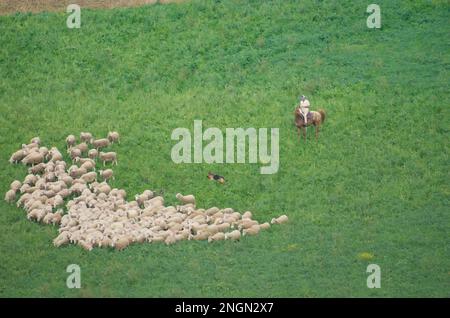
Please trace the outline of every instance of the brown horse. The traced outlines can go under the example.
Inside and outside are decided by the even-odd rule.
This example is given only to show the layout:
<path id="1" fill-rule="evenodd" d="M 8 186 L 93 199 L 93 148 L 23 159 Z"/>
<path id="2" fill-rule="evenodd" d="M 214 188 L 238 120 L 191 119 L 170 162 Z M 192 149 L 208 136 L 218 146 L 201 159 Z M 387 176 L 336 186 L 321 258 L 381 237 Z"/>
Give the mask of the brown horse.
<path id="1" fill-rule="evenodd" d="M 315 135 L 317 141 L 319 133 L 319 132 L 321 124 L 324 122 L 325 118 L 325 111 L 321 109 L 317 111 L 312 111 L 308 112 L 311 114 L 311 119 L 308 118 L 307 124 L 305 126 L 303 115 L 300 110 L 300 107 L 297 107 L 294 112 L 295 118 L 295 126 L 296 124 L 299 139 L 300 141 L 300 130 L 302 130 L 305 141 L 306 139 L 306 127 L 311 126 L 309 125 L 314 125 L 315 129 Z"/>

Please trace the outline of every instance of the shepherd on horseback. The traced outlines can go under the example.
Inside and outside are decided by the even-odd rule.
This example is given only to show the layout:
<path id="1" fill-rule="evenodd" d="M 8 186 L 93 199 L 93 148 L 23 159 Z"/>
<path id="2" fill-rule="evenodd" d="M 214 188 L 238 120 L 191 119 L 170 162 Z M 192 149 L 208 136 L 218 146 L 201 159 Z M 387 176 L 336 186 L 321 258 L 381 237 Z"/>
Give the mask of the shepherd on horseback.
<path id="1" fill-rule="evenodd" d="M 300 99 L 300 105 L 299 103 L 300 110 L 303 116 L 305 122 L 305 126 L 307 123 L 307 116 L 309 112 L 310 104 L 309 100 L 308 99 L 307 100 L 305 95 L 302 95 Z"/>
<path id="2" fill-rule="evenodd" d="M 300 99 L 300 103 L 296 108 L 294 112 L 295 118 L 295 125 L 296 125 L 299 138 L 300 140 L 300 131 L 302 130 L 305 141 L 306 139 L 306 127 L 314 124 L 315 130 L 315 136 L 317 141 L 320 128 L 320 125 L 324 122 L 325 118 L 325 111 L 321 109 L 317 111 L 309 111 L 310 103 L 306 96 L 302 95 Z"/>

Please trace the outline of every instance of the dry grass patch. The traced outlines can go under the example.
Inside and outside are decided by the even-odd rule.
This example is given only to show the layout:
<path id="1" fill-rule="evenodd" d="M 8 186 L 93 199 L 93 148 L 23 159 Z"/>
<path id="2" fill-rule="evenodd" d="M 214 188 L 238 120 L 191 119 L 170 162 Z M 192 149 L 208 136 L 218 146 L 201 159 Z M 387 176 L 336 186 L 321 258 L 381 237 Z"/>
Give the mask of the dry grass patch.
<path id="1" fill-rule="evenodd" d="M 184 0 L 24 0 L 20 1 L 14 0 L 0 0 L 0 15 L 12 14 L 18 12 L 31 12 L 35 13 L 45 11 L 64 11 L 68 5 L 73 3 L 79 5 L 83 8 L 105 8 L 126 7 L 139 6 L 149 4 L 161 3 L 161 4 L 182 2 Z"/>

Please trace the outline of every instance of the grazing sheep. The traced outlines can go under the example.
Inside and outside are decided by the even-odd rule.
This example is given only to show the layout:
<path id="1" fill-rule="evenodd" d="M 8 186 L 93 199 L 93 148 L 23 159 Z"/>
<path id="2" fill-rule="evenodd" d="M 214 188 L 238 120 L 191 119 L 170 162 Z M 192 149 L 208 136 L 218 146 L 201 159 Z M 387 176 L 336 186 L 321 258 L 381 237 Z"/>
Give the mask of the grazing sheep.
<path id="1" fill-rule="evenodd" d="M 62 223 L 61 222 L 62 217 L 62 213 L 61 210 L 59 210 L 53 214 L 53 217 L 51 222 L 53 225 L 58 224 Z"/>
<path id="2" fill-rule="evenodd" d="M 103 180 L 106 181 L 107 181 L 112 178 L 113 179 L 115 179 L 113 175 L 113 170 L 111 169 L 108 169 L 104 170 L 100 170 L 99 173 Z"/>
<path id="3" fill-rule="evenodd" d="M 82 142 L 86 142 L 86 143 L 91 141 L 93 138 L 92 134 L 88 132 L 81 132 L 80 135 L 80 139 Z"/>
<path id="4" fill-rule="evenodd" d="M 10 190 L 6 192 L 5 197 L 5 201 L 9 203 L 13 203 L 15 201 L 16 197 L 16 191 L 14 190 Z"/>
<path id="5" fill-rule="evenodd" d="M 209 232 L 205 231 L 201 231 L 199 232 L 193 236 L 193 239 L 196 240 L 207 240 L 209 238 L 210 234 Z"/>
<path id="6" fill-rule="evenodd" d="M 38 144 L 34 143 L 27 144 L 29 145 L 22 144 L 22 149 L 25 153 L 25 155 L 27 155 L 33 152 L 38 152 L 39 146 Z"/>
<path id="7" fill-rule="evenodd" d="M 64 204 L 64 200 L 62 196 L 58 194 L 53 198 L 53 208 L 55 208 L 63 205 Z"/>
<path id="8" fill-rule="evenodd" d="M 96 159 L 98 156 L 98 150 L 96 149 L 90 149 L 88 152 L 88 157 L 91 159 Z"/>
<path id="9" fill-rule="evenodd" d="M 82 175 L 87 173 L 87 170 L 83 168 L 77 168 L 72 170 L 71 170 L 69 174 L 70 176 L 74 178 L 78 178 L 82 176 Z"/>
<path id="10" fill-rule="evenodd" d="M 268 222 L 264 222 L 266 223 L 260 224 L 260 229 L 265 230 L 265 229 L 269 229 L 270 228 L 270 224 Z"/>
<path id="11" fill-rule="evenodd" d="M 273 218 L 271 221 L 271 224 L 282 224 L 288 222 L 288 217 L 285 215 L 283 215 L 277 218 Z"/>
<path id="12" fill-rule="evenodd" d="M 45 224 L 50 224 L 52 221 L 54 214 L 52 213 L 47 213 L 44 217 L 42 221 Z"/>
<path id="13" fill-rule="evenodd" d="M 113 243 L 113 242 L 109 237 L 105 236 L 104 236 L 102 240 L 99 243 L 99 247 L 111 247 Z"/>
<path id="14" fill-rule="evenodd" d="M 49 152 L 50 160 L 51 162 L 62 161 L 63 161 L 63 157 L 59 150 L 55 147 L 52 147 Z"/>
<path id="15" fill-rule="evenodd" d="M 222 213 L 227 214 L 235 213 L 233 212 L 235 211 L 231 208 L 224 208 L 226 209 L 222 209 Z"/>
<path id="16" fill-rule="evenodd" d="M 122 198 L 123 199 L 125 199 L 127 195 L 126 191 L 122 189 L 112 189 L 110 193 L 110 195 Z"/>
<path id="17" fill-rule="evenodd" d="M 45 159 L 47 159 L 49 154 L 49 151 L 47 147 L 40 147 L 38 151 L 43 155 Z"/>
<path id="18" fill-rule="evenodd" d="M 53 240 L 53 243 L 55 247 L 59 247 L 65 244 L 68 244 L 70 240 L 70 233 L 66 231 L 61 233 Z"/>
<path id="19" fill-rule="evenodd" d="M 223 232 L 227 230 L 231 227 L 231 224 L 229 223 L 225 223 L 227 222 L 219 224 L 217 226 L 219 231 Z"/>
<path id="20" fill-rule="evenodd" d="M 246 229 L 250 228 L 255 225 L 258 225 L 258 222 L 254 220 L 248 219 L 244 219 L 238 222 L 238 228 L 241 229 Z"/>
<path id="21" fill-rule="evenodd" d="M 44 161 L 44 157 L 41 153 L 37 152 L 32 152 L 34 153 L 31 153 L 21 160 L 24 165 L 29 165 L 30 163 L 33 167 L 36 164 L 38 164 Z"/>
<path id="22" fill-rule="evenodd" d="M 221 240 L 225 240 L 225 233 L 221 232 L 217 232 L 217 233 L 213 235 L 208 238 L 208 242 L 218 241 Z"/>
<path id="23" fill-rule="evenodd" d="M 170 245 L 175 243 L 177 242 L 176 237 L 172 234 L 170 235 L 168 235 L 164 241 L 166 245 Z"/>
<path id="24" fill-rule="evenodd" d="M 76 158 L 81 157 L 82 153 L 80 149 L 78 148 L 73 147 L 69 149 L 68 152 L 72 160 L 72 162 L 74 162 Z"/>
<path id="25" fill-rule="evenodd" d="M 63 189 L 57 193 L 59 195 L 64 199 L 68 197 L 72 194 L 70 189 Z"/>
<path id="26" fill-rule="evenodd" d="M 72 149 L 78 149 L 82 152 L 80 153 L 87 153 L 89 149 L 88 150 L 88 146 L 86 142 L 83 142 L 79 144 L 72 147 Z"/>
<path id="27" fill-rule="evenodd" d="M 154 196 L 154 192 L 150 190 L 144 190 L 143 194 L 146 195 L 149 200 L 153 198 Z"/>
<path id="28" fill-rule="evenodd" d="M 117 154 L 114 152 L 100 152 L 99 156 L 101 161 L 103 162 L 103 164 L 104 166 L 106 162 L 111 162 L 116 165 L 117 165 Z"/>
<path id="29" fill-rule="evenodd" d="M 78 146 L 74 146 L 74 137 L 66 140 L 71 156 L 78 165 L 73 165 L 66 171 L 67 165 L 58 150 L 54 147 L 50 150 L 35 143 L 24 145 L 17 155 L 24 164 L 37 164 L 32 167 L 22 183 L 17 180 L 11 183 L 10 189 L 5 195 L 5 201 L 14 202 L 17 190 L 23 193 L 17 203 L 17 207 L 23 207 L 27 214 L 28 219 L 47 224 L 59 224 L 59 235 L 54 241 L 54 245 L 58 246 L 71 242 L 79 245 L 89 251 L 96 247 L 110 246 L 120 250 L 135 242 L 164 242 L 168 245 L 184 240 L 207 240 L 211 242 L 222 240 L 239 240 L 242 235 L 257 235 L 261 229 L 268 229 L 271 225 L 267 222 L 259 225 L 249 210 L 242 214 L 230 208 L 221 209 L 214 207 L 207 209 L 197 209 L 195 205 L 195 196 L 178 194 L 176 196 L 183 204 L 175 206 L 165 206 L 164 197 L 156 195 L 150 190 L 146 190 L 141 194 L 135 196 L 135 201 L 126 201 L 126 192 L 122 189 L 111 189 L 107 181 L 114 177 L 112 169 L 100 170 L 103 183 L 96 182 L 95 161 L 92 159 L 97 157 L 98 151 L 93 149 L 89 153 L 89 158 L 82 158 L 80 155 L 87 150 L 87 137 Z M 110 162 L 117 164 L 117 155 L 113 152 L 100 152 L 100 159 L 104 162 Z M 273 225 L 287 222 L 287 215 L 272 220 Z M 119 137 L 110 133 L 106 143 L 119 141 Z M 64 206 L 67 208 L 67 214 L 63 216 L 63 209 L 53 212 L 53 209 Z M 39 155 L 41 162 L 32 158 Z M 72 198 L 65 204 L 65 198 Z M 14 157 L 10 162 L 18 162 Z M 44 163 L 49 157 L 50 162 Z M 98 142 L 95 146 L 101 146 Z"/>
<path id="30" fill-rule="evenodd" d="M 98 150 L 98 149 L 108 147 L 110 145 L 110 141 L 106 138 L 101 138 L 103 139 L 92 140 L 92 142 L 91 142 L 94 148 Z"/>
<path id="31" fill-rule="evenodd" d="M 130 241 L 125 237 L 116 238 L 112 245 L 116 250 L 122 250 L 126 248 L 130 243 Z"/>
<path id="32" fill-rule="evenodd" d="M 21 207 L 22 206 L 26 203 L 31 199 L 31 194 L 26 193 L 21 196 L 16 204 L 17 207 Z"/>
<path id="33" fill-rule="evenodd" d="M 79 167 L 86 169 L 88 171 L 94 170 L 95 172 L 95 163 L 94 163 L 91 161 L 86 161 Z"/>
<path id="34" fill-rule="evenodd" d="M 66 185 L 70 187 L 71 186 L 73 182 L 73 178 L 69 175 L 66 175 L 62 177 L 61 178 L 60 180 L 64 182 Z"/>
<path id="35" fill-rule="evenodd" d="M 9 160 L 10 163 L 17 163 L 21 161 L 26 156 L 26 152 L 22 149 L 17 151 L 12 154 Z"/>
<path id="36" fill-rule="evenodd" d="M 254 225 L 249 228 L 245 229 L 242 231 L 244 236 L 247 235 L 256 235 L 258 234 L 260 230 L 260 226 L 258 225 Z"/>
<path id="37" fill-rule="evenodd" d="M 217 211 L 218 213 L 220 209 L 216 207 L 212 207 L 210 208 L 205 211 L 206 215 L 207 215 L 211 216 L 217 213 Z"/>
<path id="38" fill-rule="evenodd" d="M 68 149 L 75 145 L 76 143 L 76 139 L 74 135 L 69 135 L 68 137 L 67 135 L 66 141 L 67 147 Z"/>
<path id="39" fill-rule="evenodd" d="M 17 180 L 13 181 L 10 185 L 10 189 L 14 191 L 15 192 L 19 191 L 20 187 L 21 189 L 22 183 L 20 181 Z"/>
<path id="40" fill-rule="evenodd" d="M 177 192 L 176 197 L 180 202 L 184 204 L 188 204 L 190 203 L 195 205 L 195 197 L 193 195 L 189 195 L 183 196 L 182 194 L 178 193 Z"/>
<path id="41" fill-rule="evenodd" d="M 33 174 L 30 174 L 26 176 L 23 183 L 26 184 L 30 185 L 31 186 L 35 185 L 35 184 L 38 180 L 37 176 Z"/>
<path id="42" fill-rule="evenodd" d="M 120 138 L 119 133 L 114 131 L 115 132 L 109 132 L 107 137 L 110 142 L 112 143 L 116 142 L 120 143 L 119 136 Z"/>
<path id="43" fill-rule="evenodd" d="M 75 161 L 77 164 L 81 164 L 82 165 L 87 162 L 89 162 L 93 165 L 95 166 L 95 161 L 93 159 L 89 158 L 83 158 L 79 157 L 75 159 Z"/>
<path id="44" fill-rule="evenodd" d="M 95 192 L 97 194 L 103 193 L 105 194 L 109 194 L 111 192 L 111 188 L 108 184 L 103 182 L 104 183 L 101 183 L 96 187 Z"/>
<path id="45" fill-rule="evenodd" d="M 235 230 L 231 232 L 225 234 L 225 239 L 228 240 L 239 240 L 241 236 L 241 234 L 239 230 Z"/>
<path id="46" fill-rule="evenodd" d="M 252 217 L 252 213 L 249 211 L 247 211 L 242 214 L 242 219 L 246 219 L 244 218 L 251 219 Z"/>
<path id="47" fill-rule="evenodd" d="M 84 249 L 88 251 L 90 251 L 94 248 L 93 247 L 92 243 L 82 240 L 78 241 L 78 244 Z"/>
<path id="48" fill-rule="evenodd" d="M 31 139 L 30 143 L 40 145 L 41 141 L 42 140 L 38 137 L 35 137 Z"/>
<path id="49" fill-rule="evenodd" d="M 46 165 L 45 163 L 40 163 L 36 165 L 32 167 L 31 166 L 28 170 L 28 173 L 33 174 L 38 174 L 44 172 Z"/>

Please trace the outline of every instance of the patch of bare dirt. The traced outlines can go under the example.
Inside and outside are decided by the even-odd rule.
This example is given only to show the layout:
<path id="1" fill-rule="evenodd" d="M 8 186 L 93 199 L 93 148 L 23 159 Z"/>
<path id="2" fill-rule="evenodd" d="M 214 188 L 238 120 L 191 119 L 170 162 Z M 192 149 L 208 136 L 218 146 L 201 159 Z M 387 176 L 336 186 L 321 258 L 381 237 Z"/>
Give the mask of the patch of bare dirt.
<path id="1" fill-rule="evenodd" d="M 161 3 L 161 4 L 182 2 L 184 0 L 0 0 L 0 15 L 6 15 L 18 12 L 30 12 L 35 13 L 45 11 L 65 11 L 69 4 L 77 4 L 82 8 L 103 8 L 128 7 L 139 6 L 149 4 Z"/>

